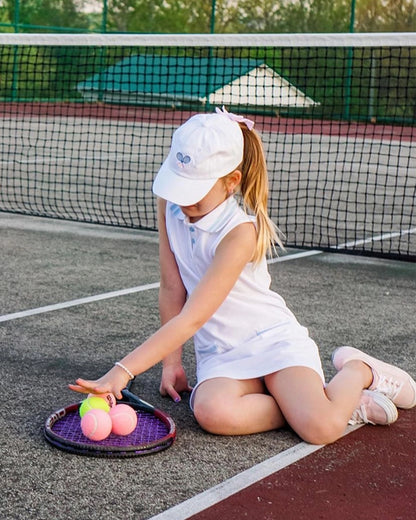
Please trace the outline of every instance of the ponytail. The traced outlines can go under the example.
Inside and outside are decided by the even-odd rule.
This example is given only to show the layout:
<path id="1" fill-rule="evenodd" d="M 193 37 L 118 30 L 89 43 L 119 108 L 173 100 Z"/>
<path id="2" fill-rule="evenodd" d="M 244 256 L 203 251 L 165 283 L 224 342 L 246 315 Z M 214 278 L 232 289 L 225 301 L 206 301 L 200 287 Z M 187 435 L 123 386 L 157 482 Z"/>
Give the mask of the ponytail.
<path id="1" fill-rule="evenodd" d="M 240 124 L 244 139 L 244 155 L 243 160 L 239 168 L 242 173 L 242 178 L 240 186 L 241 195 L 244 208 L 250 210 L 256 218 L 257 230 L 257 244 L 253 262 L 257 263 L 267 254 L 271 255 L 276 252 L 276 243 L 280 248 L 284 249 L 280 236 L 282 235 L 277 226 L 273 223 L 268 214 L 268 196 L 269 192 L 267 168 L 264 151 L 260 137 L 255 130 L 249 130 L 245 124 Z"/>

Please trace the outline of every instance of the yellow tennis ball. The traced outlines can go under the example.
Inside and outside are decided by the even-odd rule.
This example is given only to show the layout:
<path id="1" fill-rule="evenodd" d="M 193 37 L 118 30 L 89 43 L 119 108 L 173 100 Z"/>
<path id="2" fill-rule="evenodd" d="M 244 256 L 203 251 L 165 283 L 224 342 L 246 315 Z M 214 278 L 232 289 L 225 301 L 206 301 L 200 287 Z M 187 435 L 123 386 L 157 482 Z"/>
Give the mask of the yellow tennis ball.
<path id="1" fill-rule="evenodd" d="M 113 393 L 107 392 L 108 393 L 96 394 L 92 393 L 88 394 L 88 398 L 91 397 L 99 397 L 105 399 L 108 403 L 110 407 L 111 408 L 117 404 L 116 398 L 115 397 Z"/>
<path id="2" fill-rule="evenodd" d="M 108 413 L 110 409 L 108 402 L 104 399 L 100 397 L 92 396 L 94 397 L 89 397 L 80 403 L 79 412 L 81 418 L 89 411 L 93 409 L 99 409 L 103 410 Z"/>

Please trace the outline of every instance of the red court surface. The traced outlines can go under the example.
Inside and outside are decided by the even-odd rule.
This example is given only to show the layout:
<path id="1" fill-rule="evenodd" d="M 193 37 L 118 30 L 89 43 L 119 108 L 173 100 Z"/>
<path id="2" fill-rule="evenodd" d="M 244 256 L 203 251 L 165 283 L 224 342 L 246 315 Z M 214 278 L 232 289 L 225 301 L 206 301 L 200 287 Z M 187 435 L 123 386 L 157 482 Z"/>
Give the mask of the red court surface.
<path id="1" fill-rule="evenodd" d="M 400 411 L 398 422 L 388 427 L 366 426 L 352 432 L 333 444 L 326 446 L 209 508 L 188 518 L 190 520 L 239 520 L 243 519 L 258 520 L 330 520 L 361 520 L 416 520 L 416 409 L 407 411 Z"/>
<path id="2" fill-rule="evenodd" d="M 0 102 L 0 117 L 26 117 L 81 117 L 148 123 L 157 123 L 161 125 L 172 125 L 177 126 L 197 112 L 193 111 L 146 108 L 141 106 L 92 103 L 58 102 Z M 253 116 L 258 122 L 256 128 L 263 131 L 291 134 L 312 134 L 331 136 L 344 136 L 355 138 L 394 141 L 412 142 L 416 141 L 416 127 L 397 124 L 396 125 L 381 123 L 332 120 L 310 119 L 299 117 L 283 117 L 276 115 L 264 115 L 260 117 Z"/>

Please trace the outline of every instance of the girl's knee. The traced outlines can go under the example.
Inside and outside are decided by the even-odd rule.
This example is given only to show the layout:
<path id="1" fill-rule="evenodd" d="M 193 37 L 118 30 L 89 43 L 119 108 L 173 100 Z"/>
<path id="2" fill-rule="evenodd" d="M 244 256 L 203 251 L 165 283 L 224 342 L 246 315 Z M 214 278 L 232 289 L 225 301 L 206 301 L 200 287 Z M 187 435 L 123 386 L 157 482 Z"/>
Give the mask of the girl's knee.
<path id="1" fill-rule="evenodd" d="M 342 436 L 345 430 L 346 426 L 345 422 L 336 418 L 331 418 L 324 417 L 318 418 L 311 416 L 305 416 L 299 423 L 292 426 L 298 435 L 306 442 L 313 444 L 320 445 L 329 444 L 334 442 Z"/>
<path id="2" fill-rule="evenodd" d="M 196 401 L 194 405 L 194 415 L 199 425 L 206 431 L 213 434 L 224 435 L 231 435 L 238 429 L 238 425 L 235 420 L 232 410 L 223 403 L 205 399 Z"/>

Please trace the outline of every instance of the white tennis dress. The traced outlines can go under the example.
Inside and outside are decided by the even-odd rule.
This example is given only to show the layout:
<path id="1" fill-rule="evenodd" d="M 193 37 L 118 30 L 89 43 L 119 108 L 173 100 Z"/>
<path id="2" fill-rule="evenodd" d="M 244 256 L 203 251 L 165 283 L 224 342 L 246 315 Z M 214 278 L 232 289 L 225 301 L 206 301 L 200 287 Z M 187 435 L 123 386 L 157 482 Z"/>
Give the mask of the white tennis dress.
<path id="1" fill-rule="evenodd" d="M 194 389 L 205 380 L 218 377 L 226 377 L 236 379 L 247 379 L 261 377 L 290 366 L 303 366 L 310 367 L 318 373 L 324 382 L 324 377 L 318 350 L 314 341 L 309 337 L 307 329 L 299 324 L 281 296 L 269 289 L 271 280 L 265 258 L 259 265 L 247 264 L 226 299 L 215 313 L 195 335 L 194 340 L 197 368 L 197 384 Z M 239 224 L 254 221 L 239 206 L 234 197 L 229 197 L 226 201 L 195 223 L 191 223 L 178 206 L 167 202 L 166 215 L 166 225 L 171 248 L 175 256 L 182 279 L 188 295 L 192 293 L 213 260 L 216 248 L 225 235 Z"/>

